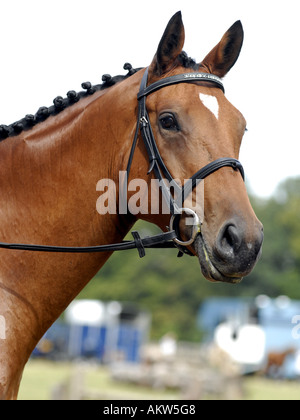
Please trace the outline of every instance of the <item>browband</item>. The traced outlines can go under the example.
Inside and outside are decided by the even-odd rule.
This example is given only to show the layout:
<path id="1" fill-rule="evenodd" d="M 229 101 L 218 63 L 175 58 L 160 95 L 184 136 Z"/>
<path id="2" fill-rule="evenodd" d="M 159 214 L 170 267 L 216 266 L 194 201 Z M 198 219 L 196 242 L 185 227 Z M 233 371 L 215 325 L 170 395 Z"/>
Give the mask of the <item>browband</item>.
<path id="1" fill-rule="evenodd" d="M 204 73 L 185 73 L 165 78 L 153 83 L 147 87 L 141 89 L 137 96 L 138 100 L 164 87 L 180 83 L 204 82 L 211 82 L 215 84 L 225 93 L 224 86 L 221 79 L 217 76 L 212 74 Z"/>

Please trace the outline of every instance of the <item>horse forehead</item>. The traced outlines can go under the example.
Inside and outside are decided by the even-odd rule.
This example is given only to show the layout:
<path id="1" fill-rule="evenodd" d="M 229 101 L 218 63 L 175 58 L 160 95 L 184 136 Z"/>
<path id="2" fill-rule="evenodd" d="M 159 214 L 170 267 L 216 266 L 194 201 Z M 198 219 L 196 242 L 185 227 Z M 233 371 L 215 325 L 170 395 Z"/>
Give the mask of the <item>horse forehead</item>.
<path id="1" fill-rule="evenodd" d="M 156 106 L 154 106 L 157 110 L 165 108 L 173 108 L 187 112 L 189 115 L 193 115 L 198 112 L 202 113 L 203 109 L 208 110 L 216 119 L 216 120 L 221 122 L 220 114 L 236 116 L 239 120 L 240 113 L 226 98 L 220 89 L 203 85 L 185 83 L 182 83 L 167 87 L 158 91 L 156 95 L 150 95 L 148 99 L 151 108 L 150 104 L 156 103 Z"/>
<path id="2" fill-rule="evenodd" d="M 217 97 L 211 94 L 208 94 L 200 92 L 199 94 L 199 98 L 203 105 L 214 115 L 217 120 L 219 119 L 219 103 Z"/>
<path id="3" fill-rule="evenodd" d="M 196 100 L 207 110 L 214 115 L 217 121 L 221 124 L 225 123 L 228 124 L 229 122 L 238 128 L 244 130 L 246 125 L 246 121 L 243 115 L 226 97 L 220 89 L 201 89 L 197 94 L 195 93 Z"/>

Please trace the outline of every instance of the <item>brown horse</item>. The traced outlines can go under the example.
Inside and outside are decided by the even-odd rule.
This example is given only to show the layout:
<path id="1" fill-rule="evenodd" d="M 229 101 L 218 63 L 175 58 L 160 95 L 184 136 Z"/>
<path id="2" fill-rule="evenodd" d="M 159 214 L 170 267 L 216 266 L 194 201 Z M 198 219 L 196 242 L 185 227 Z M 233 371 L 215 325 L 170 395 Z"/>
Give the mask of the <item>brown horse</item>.
<path id="1" fill-rule="evenodd" d="M 110 214 L 100 215 L 96 210 L 97 193 L 96 187 L 98 180 L 110 178 L 118 187 L 119 171 L 126 170 L 137 119 L 137 95 L 145 69 L 141 69 L 127 77 L 116 79 L 116 83 L 106 76 L 103 89 L 95 90 L 87 84 L 85 95 L 68 94 L 71 105 L 62 110 L 63 101 L 56 97 L 55 110 L 47 117 L 47 108 L 40 109 L 35 118 L 27 116 L 25 122 L 1 129 L 2 136 L 7 138 L 0 142 L 0 241 L 65 246 L 88 246 L 118 242 L 124 237 L 139 217 L 158 225 L 165 231 L 171 217 L 163 214 Z M 0 315 L 5 324 L 5 332 L 0 335 L 0 396 L 4 399 L 16 399 L 24 366 L 40 338 L 67 306 L 106 262 L 111 253 L 74 254 L 34 253 L 23 251 L 0 250 Z M 244 117 L 233 107 L 215 83 L 203 82 L 173 84 L 151 94 L 147 99 L 147 109 L 160 153 L 173 177 L 183 181 L 213 160 L 225 157 L 238 158 L 240 146 L 246 125 Z M 207 178 L 205 185 L 205 213 L 201 232 L 189 249 L 194 255 L 198 255 L 204 276 L 209 280 L 235 282 L 251 272 L 258 258 L 263 240 L 262 227 L 251 207 L 243 180 L 239 172 L 229 167 L 224 167 Z M 184 30 L 180 11 L 170 20 L 149 69 L 148 84 L 176 74 L 200 72 L 211 73 L 222 79 L 238 59 L 243 39 L 242 25 L 238 21 L 225 33 L 220 42 L 199 65 L 183 54 Z M 142 179 L 149 185 L 154 173 L 147 174 L 148 156 L 139 135 L 129 179 Z M 190 228 L 185 226 L 183 215 L 180 225 L 182 238 L 188 237 Z"/>
<path id="2" fill-rule="evenodd" d="M 266 366 L 264 370 L 264 374 L 273 376 L 277 377 L 281 372 L 283 366 L 288 356 L 293 355 L 297 352 L 295 348 L 289 348 L 284 351 L 280 352 L 272 352 L 268 353 Z"/>

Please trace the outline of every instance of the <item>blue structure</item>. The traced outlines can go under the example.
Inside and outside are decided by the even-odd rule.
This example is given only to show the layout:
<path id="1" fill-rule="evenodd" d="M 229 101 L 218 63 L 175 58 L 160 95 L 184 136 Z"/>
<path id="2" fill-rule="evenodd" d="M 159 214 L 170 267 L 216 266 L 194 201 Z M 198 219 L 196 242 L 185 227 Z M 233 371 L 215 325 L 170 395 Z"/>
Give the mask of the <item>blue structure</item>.
<path id="1" fill-rule="evenodd" d="M 61 359 L 92 358 L 104 363 L 108 363 L 115 360 L 123 360 L 137 363 L 140 359 L 140 351 L 141 347 L 147 340 L 150 327 L 150 317 L 147 313 L 139 311 L 135 306 L 123 304 L 116 302 L 105 304 L 98 301 L 74 301 L 65 312 L 65 321 L 56 321 L 46 333 L 34 351 L 33 356 Z"/>
<path id="2" fill-rule="evenodd" d="M 254 302 L 252 299 L 228 298 L 220 298 L 216 297 L 214 298 L 210 298 L 203 302 L 198 312 L 197 323 L 198 327 L 206 333 L 206 338 L 210 340 L 214 333 L 215 329 L 219 324 L 235 319 L 242 323 L 248 323 L 250 316 L 250 309 Z"/>
<path id="3" fill-rule="evenodd" d="M 300 376 L 300 301 L 291 300 L 285 296 L 281 296 L 276 299 L 271 299 L 266 296 L 260 296 L 255 299 L 247 298 L 215 298 L 207 299 L 200 307 L 197 318 L 198 326 L 205 334 L 206 340 L 210 343 L 214 338 L 216 329 L 220 324 L 231 326 L 232 336 L 228 338 L 239 341 L 239 332 L 243 327 L 248 326 L 255 325 L 263 332 L 265 342 L 264 346 L 265 360 L 269 352 L 283 352 L 290 348 L 294 349 L 295 354 L 288 357 L 284 366 L 284 376 L 291 378 Z M 261 367 L 257 365 L 257 370 Z"/>

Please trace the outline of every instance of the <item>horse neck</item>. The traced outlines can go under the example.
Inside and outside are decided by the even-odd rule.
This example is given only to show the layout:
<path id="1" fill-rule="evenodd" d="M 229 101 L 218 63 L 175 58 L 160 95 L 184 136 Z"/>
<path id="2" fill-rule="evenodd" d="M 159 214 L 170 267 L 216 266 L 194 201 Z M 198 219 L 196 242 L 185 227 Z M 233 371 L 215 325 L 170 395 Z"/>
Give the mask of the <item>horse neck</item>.
<path id="1" fill-rule="evenodd" d="M 39 243 L 66 246 L 87 246 L 119 242 L 131 227 L 133 220 L 125 216 L 121 220 L 118 214 L 99 215 L 96 210 L 97 193 L 96 186 L 99 179 L 108 178 L 118 184 L 119 170 L 125 170 L 136 123 L 136 94 L 138 90 L 140 75 L 134 75 L 129 79 L 104 92 L 98 92 L 93 96 L 82 100 L 76 104 L 19 136 L 5 140 L 0 145 L 0 235 L 3 242 Z M 1 250 L 0 291 L 5 290 L 0 313 L 9 312 L 9 308 L 5 308 L 6 294 L 13 295 L 14 307 L 19 306 L 19 311 L 25 310 L 32 315 L 26 317 L 28 323 L 38 324 L 36 337 L 44 332 L 107 260 L 111 254 L 71 255 L 20 253 Z M 41 303 L 47 301 L 47 307 Z M 36 329 L 30 325 L 26 328 Z"/>
<path id="2" fill-rule="evenodd" d="M 76 226 L 83 235 L 82 240 L 78 245 L 87 244 L 94 241 L 104 240 L 105 243 L 112 240 L 106 236 L 108 232 L 113 236 L 112 225 L 118 224 L 118 218 L 108 214 L 100 217 L 96 210 L 97 191 L 96 186 L 100 179 L 113 179 L 118 189 L 119 171 L 125 171 L 136 122 L 136 89 L 132 88 L 136 83 L 130 83 L 130 87 L 126 89 L 128 81 L 82 100 L 65 111 L 17 137 L 8 139 L 0 143 L 0 189 L 6 209 L 0 208 L 0 218 L 13 220 L 15 223 L 26 218 L 27 224 L 17 233 L 12 231 L 10 226 L 10 236 L 4 239 L 29 241 L 36 240 L 38 235 L 42 236 L 44 232 L 49 237 L 54 226 L 48 223 L 41 229 L 34 225 L 45 222 L 45 217 L 58 220 L 66 227 L 77 219 Z M 75 239 L 65 233 L 61 236 L 58 232 L 54 232 L 58 241 L 67 244 Z M 94 223 L 94 237 L 88 238 L 85 224 Z M 121 231 L 121 237 L 126 233 L 126 228 Z M 120 226 L 116 226 L 116 231 L 120 232 Z M 34 218 L 34 223 L 27 223 Z M 122 224 L 124 228 L 124 218 Z"/>

